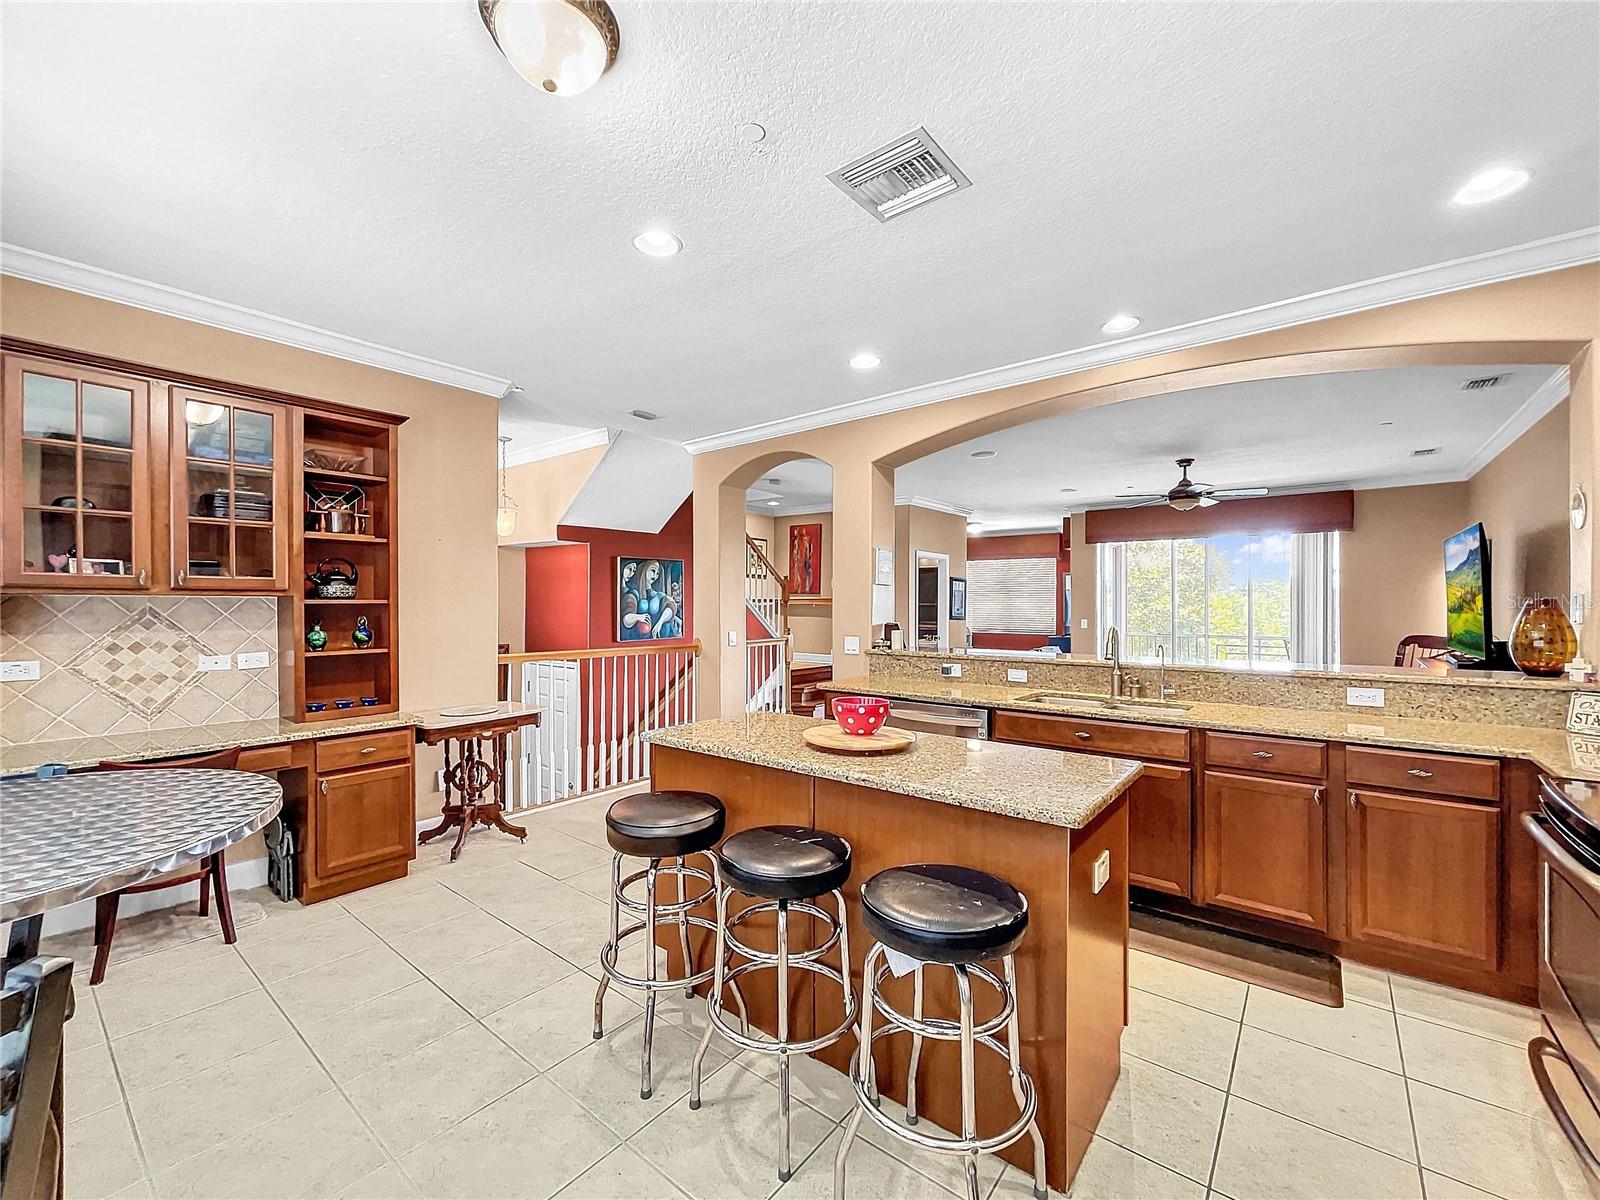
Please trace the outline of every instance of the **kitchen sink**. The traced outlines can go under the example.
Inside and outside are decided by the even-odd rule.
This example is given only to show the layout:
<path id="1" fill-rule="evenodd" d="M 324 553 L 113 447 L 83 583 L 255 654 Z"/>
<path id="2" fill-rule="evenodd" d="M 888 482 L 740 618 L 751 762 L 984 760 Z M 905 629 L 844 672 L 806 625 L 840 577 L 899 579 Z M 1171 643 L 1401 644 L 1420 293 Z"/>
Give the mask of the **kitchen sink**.
<path id="1" fill-rule="evenodd" d="M 1146 698 L 1126 697 L 1114 700 L 1104 695 L 1047 691 L 1024 693 L 1017 698 L 1023 701 L 1090 711 L 1113 711 L 1117 710 L 1163 712 L 1179 712 L 1188 710 L 1191 705 L 1177 701 Z"/>

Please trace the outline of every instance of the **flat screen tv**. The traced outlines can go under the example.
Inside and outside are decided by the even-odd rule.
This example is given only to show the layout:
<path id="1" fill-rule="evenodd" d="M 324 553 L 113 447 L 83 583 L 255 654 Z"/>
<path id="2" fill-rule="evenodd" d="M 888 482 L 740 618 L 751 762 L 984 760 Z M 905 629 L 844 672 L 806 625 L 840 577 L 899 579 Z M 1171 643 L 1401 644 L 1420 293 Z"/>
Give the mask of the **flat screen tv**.
<path id="1" fill-rule="evenodd" d="M 1492 629 L 1490 544 L 1480 522 L 1444 540 L 1444 555 L 1446 594 L 1447 637 L 1451 650 L 1464 658 L 1486 659 L 1491 653 Z"/>

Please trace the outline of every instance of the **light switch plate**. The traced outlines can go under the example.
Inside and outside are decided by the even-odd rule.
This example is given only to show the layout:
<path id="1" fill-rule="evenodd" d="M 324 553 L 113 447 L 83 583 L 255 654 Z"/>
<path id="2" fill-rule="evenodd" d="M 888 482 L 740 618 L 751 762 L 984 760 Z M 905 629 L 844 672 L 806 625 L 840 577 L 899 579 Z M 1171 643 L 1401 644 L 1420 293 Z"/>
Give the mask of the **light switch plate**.
<path id="1" fill-rule="evenodd" d="M 40 676 L 40 664 L 38 660 L 16 660 L 0 662 L 0 681 L 9 682 L 38 680 Z"/>
<path id="2" fill-rule="evenodd" d="M 1011 683 L 1026 683 L 1028 680 L 1028 673 L 1026 669 L 1014 668 L 1007 668 L 1007 681 Z"/>
<path id="3" fill-rule="evenodd" d="M 1111 872 L 1111 858 L 1109 849 L 1104 851 L 1093 861 L 1092 878 L 1092 890 L 1096 895 L 1109 883 Z"/>
<path id="4" fill-rule="evenodd" d="M 1383 688 L 1368 688 L 1348 687 L 1346 703 L 1350 706 L 1358 707 L 1381 708 L 1385 706 L 1385 693 Z"/>
<path id="5" fill-rule="evenodd" d="M 237 668 L 241 670 L 253 670 L 266 668 L 269 664 L 269 654 L 264 651 L 239 653 L 236 657 Z"/>
<path id="6" fill-rule="evenodd" d="M 857 636 L 845 636 L 843 640 L 843 653 L 853 655 L 860 653 L 860 638 Z"/>
<path id="7" fill-rule="evenodd" d="M 1080 618 L 1080 629 L 1086 629 L 1090 626 L 1087 618 Z"/>
<path id="8" fill-rule="evenodd" d="M 962 665 L 953 663 L 941 664 L 941 676 L 948 678 L 960 678 L 962 675 Z"/>
<path id="9" fill-rule="evenodd" d="M 223 671 L 232 669 L 232 658 L 228 655 L 206 655 L 198 657 L 197 668 L 200 672 Z"/>
<path id="10" fill-rule="evenodd" d="M 737 647 L 737 631 L 729 630 L 727 634 L 727 643 L 729 647 Z"/>

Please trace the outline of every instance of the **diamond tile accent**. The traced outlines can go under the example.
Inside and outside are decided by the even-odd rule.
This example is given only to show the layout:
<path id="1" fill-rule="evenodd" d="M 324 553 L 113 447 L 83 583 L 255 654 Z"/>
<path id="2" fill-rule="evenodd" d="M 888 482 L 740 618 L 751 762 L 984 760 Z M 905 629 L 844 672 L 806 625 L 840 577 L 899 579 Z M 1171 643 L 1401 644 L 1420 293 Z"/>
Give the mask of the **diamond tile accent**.
<path id="1" fill-rule="evenodd" d="M 209 646 L 154 609 L 146 607 L 102 635 L 66 664 L 66 669 L 102 691 L 133 712 L 153 719 L 199 681 L 194 665 L 197 657 L 214 653 Z"/>

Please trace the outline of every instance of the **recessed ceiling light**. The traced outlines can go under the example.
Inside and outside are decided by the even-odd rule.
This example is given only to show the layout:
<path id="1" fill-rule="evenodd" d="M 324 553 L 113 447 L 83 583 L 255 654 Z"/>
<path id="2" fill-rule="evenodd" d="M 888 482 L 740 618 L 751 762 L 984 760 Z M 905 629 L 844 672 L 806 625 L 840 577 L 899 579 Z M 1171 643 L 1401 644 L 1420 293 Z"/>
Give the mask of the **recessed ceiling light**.
<path id="1" fill-rule="evenodd" d="M 853 356 L 848 362 L 851 367 L 858 370 L 869 370 L 876 369 L 881 363 L 879 356 L 869 351 L 863 351 Z"/>
<path id="2" fill-rule="evenodd" d="M 1461 205 L 1474 205 L 1493 201 L 1514 193 L 1527 184 L 1530 178 L 1530 172 L 1524 169 L 1510 166 L 1496 166 L 1484 170 L 1475 175 L 1454 194 L 1454 203 Z"/>
<path id="3" fill-rule="evenodd" d="M 781 505 L 781 500 L 777 499 L 771 499 L 766 502 L 767 505 L 775 507 Z"/>
<path id="4" fill-rule="evenodd" d="M 1109 334 L 1118 334 L 1128 332 L 1138 327 L 1142 322 L 1141 318 L 1128 314 L 1120 314 L 1113 317 L 1102 325 L 1102 332 Z"/>
<path id="5" fill-rule="evenodd" d="M 992 459 L 997 457 L 997 451 L 991 450 L 980 450 L 972 452 L 970 456 L 974 459 Z"/>
<path id="6" fill-rule="evenodd" d="M 653 257 L 669 257 L 675 255 L 681 251 L 683 244 L 681 240 L 669 232 L 659 229 L 644 231 L 633 239 L 633 244 L 640 252 Z"/>

